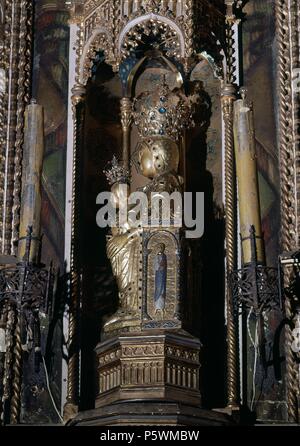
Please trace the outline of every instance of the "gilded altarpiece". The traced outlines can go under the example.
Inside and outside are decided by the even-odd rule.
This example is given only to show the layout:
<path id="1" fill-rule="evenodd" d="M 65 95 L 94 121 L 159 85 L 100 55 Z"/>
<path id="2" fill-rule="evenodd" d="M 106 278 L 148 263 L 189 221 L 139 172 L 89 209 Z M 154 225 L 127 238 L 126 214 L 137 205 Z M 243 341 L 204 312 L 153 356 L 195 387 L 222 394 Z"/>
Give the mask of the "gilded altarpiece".
<path id="1" fill-rule="evenodd" d="M 215 0 L 101 0 L 47 1 L 33 2 L 0 0 L 0 8 L 0 154 L 0 233 L 2 286 L 0 308 L 1 349 L 0 354 L 0 423 L 57 421 L 54 405 L 50 407 L 50 390 L 59 404 L 62 348 L 68 351 L 64 421 L 71 424 L 163 424 L 220 424 L 272 420 L 299 422 L 299 223 L 298 200 L 299 27 L 298 0 L 255 1 Z M 47 363 L 41 368 L 34 362 L 38 355 L 25 355 L 20 348 L 31 348 L 29 332 L 23 325 L 34 314 L 22 308 L 20 319 L 17 303 L 7 299 L 6 264 L 16 265 L 19 234 L 24 136 L 25 108 L 33 94 L 45 109 L 45 154 L 42 184 L 43 258 L 48 265 L 51 259 L 62 268 L 55 299 L 49 304 L 50 312 L 43 320 L 37 311 L 31 322 L 37 327 L 42 320 L 38 346 Z M 204 192 L 204 236 L 187 240 L 185 222 L 175 223 L 181 211 L 172 208 L 169 222 L 163 214 L 168 205 L 163 193 Z M 98 193 L 110 190 L 117 217 L 110 230 L 97 227 L 95 217 L 99 211 Z M 149 200 L 138 228 L 130 218 L 140 212 L 127 201 L 129 192 L 143 192 Z M 64 207 L 72 225 L 66 228 L 66 262 L 63 258 Z M 68 308 L 68 343 L 62 336 L 62 312 Z M 149 225 L 149 218 L 153 216 L 153 194 L 162 200 L 155 212 L 155 224 Z M 73 79 L 71 105 L 68 110 L 68 77 Z M 244 206 L 250 182 L 254 194 Z M 65 179 L 66 155 L 72 168 Z M 69 32 L 72 40 L 77 32 L 76 42 L 69 47 Z M 50 373 L 50 389 L 47 385 L 46 366 Z M 119 219 L 125 208 L 128 221 Z M 73 115 L 73 130 L 66 125 Z M 246 214 L 251 216 L 245 232 Z M 241 159 L 248 166 L 241 171 Z"/>
<path id="2" fill-rule="evenodd" d="M 103 136 L 103 123 L 108 121 L 107 114 L 96 122 L 96 113 L 100 119 L 102 106 L 95 108 L 95 116 L 91 117 L 91 100 L 96 106 L 95 95 L 90 97 L 90 88 L 102 78 L 106 84 L 106 93 L 120 99 L 122 141 L 112 139 L 111 154 L 117 157 L 106 172 L 120 213 L 124 204 L 121 186 L 144 192 L 149 198 L 152 193 L 185 191 L 192 187 L 192 192 L 203 191 L 209 194 L 209 200 L 205 204 L 209 216 L 207 221 L 219 227 L 219 244 L 223 244 L 222 183 L 218 174 L 222 168 L 221 81 L 231 82 L 229 65 L 233 62 L 228 56 L 228 74 L 223 71 L 221 50 L 226 44 L 226 34 L 221 31 L 225 23 L 225 9 L 221 3 L 165 2 L 129 2 L 73 4 L 73 19 L 78 27 L 76 84 L 73 89 L 73 103 L 76 110 L 73 185 L 73 235 L 75 242 L 71 256 L 74 262 L 71 266 L 71 289 L 74 306 L 79 306 L 78 274 L 81 264 L 86 270 L 86 261 L 100 265 L 94 245 L 85 261 L 80 258 L 88 246 L 79 240 L 79 228 L 89 215 L 84 213 L 84 189 L 80 188 L 82 172 L 93 172 L 94 179 L 91 200 L 95 199 L 96 185 L 102 183 L 95 170 L 99 157 L 94 164 L 80 146 L 83 136 L 89 152 L 94 141 L 91 131 L 95 126 Z M 199 354 L 201 343 L 184 329 L 193 332 L 196 320 L 201 321 L 201 306 L 206 299 L 201 293 L 201 253 L 204 244 L 197 241 L 186 243 L 183 226 L 177 228 L 171 220 L 168 226 L 159 221 L 157 226 L 134 228 L 116 227 L 108 237 L 106 250 L 118 287 L 118 308 L 103 319 L 102 340 L 96 347 L 99 363 L 99 394 L 95 403 L 99 410 L 99 420 L 112 402 L 118 402 L 121 412 L 122 400 L 144 396 L 146 406 L 148 398 L 155 398 L 162 405 L 164 398 L 201 408 L 199 373 Z M 69 391 L 65 413 L 67 418 L 76 408 L 78 399 L 75 367 L 69 365 Z M 189 271 L 191 282 L 187 282 L 185 258 L 186 254 L 193 268 Z M 196 159 L 205 178 L 197 184 Z M 150 344 L 157 343 L 157 361 L 153 362 Z M 72 321 L 69 331 L 69 340 L 76 336 L 76 327 Z M 233 380 L 228 399 L 233 402 L 236 390 Z M 178 350 L 178 362 L 171 360 L 173 347 Z M 234 359 L 235 347 L 230 352 L 229 364 Z M 220 299 L 219 314 L 225 311 Z M 113 72 L 119 72 L 119 86 Z M 86 280 L 83 275 L 82 289 L 84 293 Z M 74 350 L 71 365 L 77 361 Z M 116 124 L 115 137 L 121 129 Z M 109 76 L 104 80 L 103 68 Z M 186 357 L 179 354 L 183 347 Z M 204 15 L 211 20 L 203 22 Z"/>

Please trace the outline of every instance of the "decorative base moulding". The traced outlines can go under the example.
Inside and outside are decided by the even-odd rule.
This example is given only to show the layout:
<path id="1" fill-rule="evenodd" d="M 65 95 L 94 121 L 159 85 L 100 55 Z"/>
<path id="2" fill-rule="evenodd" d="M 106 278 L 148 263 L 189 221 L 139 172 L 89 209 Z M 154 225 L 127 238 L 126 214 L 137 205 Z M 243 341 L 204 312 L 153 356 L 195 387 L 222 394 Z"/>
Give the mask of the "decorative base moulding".
<path id="1" fill-rule="evenodd" d="M 97 346 L 96 351 L 98 359 L 99 385 L 99 394 L 96 400 L 96 409 L 78 414 L 76 418 L 69 422 L 69 425 L 87 426 L 158 425 L 180 426 L 215 425 L 228 425 L 233 424 L 232 418 L 225 414 L 201 409 L 201 397 L 199 387 L 199 371 L 200 365 L 199 356 L 201 345 L 200 341 L 182 330 L 171 331 L 155 330 L 148 330 L 137 333 L 127 333 L 101 343 Z"/>
<path id="2" fill-rule="evenodd" d="M 96 408 L 101 407 L 124 400 L 154 400 L 171 401 L 196 406 L 201 406 L 201 397 L 199 389 L 199 363 L 200 341 L 183 331 L 166 332 L 157 330 L 149 330 L 144 332 L 123 334 L 116 338 L 105 341 L 97 346 L 96 351 L 98 358 L 99 393 L 96 402 Z"/>
<path id="3" fill-rule="evenodd" d="M 99 394 L 96 400 L 96 409 L 81 413 L 68 425 L 89 426 L 102 426 L 167 425 L 171 426 L 182 425 L 196 426 L 201 425 L 227 425 L 233 423 L 227 415 L 201 409 L 201 397 L 199 389 L 199 356 L 201 344 L 199 340 L 191 336 L 183 330 L 170 331 L 156 330 L 149 330 L 136 333 L 128 333 L 100 343 L 96 349 L 99 368 Z"/>
<path id="4" fill-rule="evenodd" d="M 200 409 L 201 408 L 173 402 L 151 401 L 124 401 L 89 411 L 81 413 L 67 425 L 71 426 L 228 426 L 236 424 L 228 415 L 212 411 Z"/>

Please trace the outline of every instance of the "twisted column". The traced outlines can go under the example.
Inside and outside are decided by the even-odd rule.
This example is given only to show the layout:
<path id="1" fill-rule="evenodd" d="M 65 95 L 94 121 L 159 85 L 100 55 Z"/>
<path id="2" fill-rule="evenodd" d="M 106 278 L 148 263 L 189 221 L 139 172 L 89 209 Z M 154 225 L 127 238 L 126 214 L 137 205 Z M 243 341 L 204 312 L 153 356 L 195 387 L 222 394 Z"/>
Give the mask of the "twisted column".
<path id="1" fill-rule="evenodd" d="M 299 422 L 298 415 L 299 417 L 298 404 L 298 396 L 299 390 L 298 377 L 298 373 L 299 373 L 296 361 L 295 361 L 292 349 L 293 338 L 291 325 L 286 325 L 285 332 L 285 341 L 286 363 L 286 373 L 287 393 L 288 413 L 289 421 L 297 423 Z M 287 320 L 292 321 L 293 317 L 292 305 L 289 297 L 285 297 L 285 315 Z M 291 274 L 285 274 L 284 282 L 284 286 L 288 286 L 291 280 Z"/>
<path id="2" fill-rule="evenodd" d="M 239 401 L 238 389 L 239 385 L 238 336 L 237 338 L 238 324 L 234 314 L 232 290 L 229 283 L 229 279 L 231 272 L 237 268 L 237 228 L 236 217 L 237 213 L 236 206 L 236 180 L 234 150 L 233 117 L 233 106 L 236 99 L 236 88 L 234 84 L 236 80 L 235 71 L 235 50 L 234 25 L 239 22 L 234 13 L 234 9 L 237 5 L 236 0 L 225 0 L 226 9 L 225 26 L 226 54 L 226 70 L 224 76 L 224 83 L 221 94 L 221 99 L 223 116 L 225 139 L 225 211 L 226 218 L 225 223 L 226 251 L 226 275 L 227 279 L 226 296 L 227 330 L 227 406 L 231 409 L 237 409 Z"/>
<path id="3" fill-rule="evenodd" d="M 7 421 L 7 417 L 6 408 L 11 396 L 11 386 L 12 372 L 13 354 L 14 338 L 15 316 L 15 307 L 11 304 L 7 304 L 7 313 L 6 336 L 6 347 L 4 367 L 3 391 L 2 400 L 2 422 L 4 425 Z"/>
<path id="4" fill-rule="evenodd" d="M 226 214 L 226 224 L 225 228 L 226 236 L 226 258 L 227 280 L 231 273 L 236 267 L 236 184 L 234 154 L 233 121 L 233 104 L 236 98 L 235 93 L 235 88 L 231 83 L 224 86 L 222 93 L 222 106 L 225 131 L 225 192 Z M 237 408 L 239 400 L 238 393 L 238 366 L 237 343 L 237 332 L 233 306 L 231 287 L 227 285 L 226 301 L 227 317 L 227 388 L 228 408 Z"/>
<path id="5" fill-rule="evenodd" d="M 4 339 L 5 344 L 4 348 L 0 353 L 0 426 L 2 425 L 3 415 L 4 414 L 3 409 L 3 400 L 2 402 L 3 393 L 4 377 L 5 375 L 4 370 L 5 358 L 5 354 L 6 340 Z M 5 331 L 6 330 L 8 311 L 8 306 L 6 302 L 5 302 L 0 309 L 0 329 Z"/>
<path id="6" fill-rule="evenodd" d="M 26 0 L 22 0 L 20 6 L 21 10 L 20 15 L 20 31 L 19 35 L 20 45 L 20 53 L 18 65 L 18 78 L 17 83 L 18 87 L 17 98 L 17 110 L 16 119 L 17 117 L 16 130 L 15 153 L 14 182 L 13 213 L 13 220 L 18 219 L 18 213 L 20 201 L 21 191 L 22 161 L 23 130 L 24 123 L 25 101 L 25 70 L 26 60 L 25 47 L 24 43 L 26 38 L 26 33 L 27 29 L 26 22 Z M 12 253 L 14 248 L 13 239 L 18 240 L 18 235 L 12 236 Z M 12 226 L 13 228 L 15 225 L 15 221 Z"/>
<path id="7" fill-rule="evenodd" d="M 3 49 L 0 65 L 4 75 L 4 90 L 0 95 L 0 202 L 0 234 L 1 250 L 3 254 L 15 254 L 18 236 L 21 183 L 21 174 L 23 131 L 23 120 L 24 108 L 28 99 L 30 84 L 31 61 L 32 19 L 33 2 L 29 0 L 6 0 L 4 9 L 5 15 L 4 19 L 5 27 Z"/>
<path id="8" fill-rule="evenodd" d="M 13 365 L 12 393 L 10 409 L 10 424 L 18 424 L 20 420 L 21 398 L 22 376 L 22 356 L 21 333 L 21 327 L 20 314 L 19 311 L 16 320 L 16 325 L 14 335 Z"/>
<path id="9" fill-rule="evenodd" d="M 125 97 L 121 99 L 121 121 L 123 133 L 123 164 L 125 169 L 129 170 L 130 166 L 130 131 L 132 123 L 132 103 L 130 98 Z"/>
<path id="10" fill-rule="evenodd" d="M 7 84 L 9 60 L 9 46 L 7 41 L 8 33 L 6 32 L 3 37 L 3 42 L 0 42 L 0 49 L 1 53 L 0 64 L 0 77 L 1 75 L 0 82 L 0 245 L 2 249 L 2 243 L 3 219 L 5 204 L 4 200 L 5 180 L 5 163 L 6 141 L 7 112 L 8 93 Z M 9 13 L 11 12 L 11 4 L 8 2 L 6 2 L 4 24 L 9 17 Z M 8 26 L 6 23 L 6 29 Z"/>
<path id="11" fill-rule="evenodd" d="M 6 179 L 6 144 L 8 120 L 8 84 L 9 76 L 10 54 L 10 48 L 11 44 L 10 39 L 11 19 L 12 13 L 12 2 L 7 0 L 5 6 L 4 29 L 3 49 L 2 47 L 0 63 L 3 77 L 2 91 L 0 95 L 0 232 L 1 251 L 3 252 L 4 248 L 5 212 L 6 205 L 5 201 Z"/>
<path id="12" fill-rule="evenodd" d="M 68 338 L 68 367 L 67 390 L 67 400 L 64 409 L 64 417 L 65 421 L 75 417 L 78 412 L 79 390 L 79 328 L 81 285 L 80 254 L 79 241 L 79 207 L 78 205 L 80 193 L 79 181 L 80 175 L 80 149 L 82 142 L 82 130 L 83 113 L 85 94 L 85 87 L 78 83 L 72 90 L 73 117 L 74 125 L 74 136 L 72 176 L 72 204 L 71 227 L 71 247 L 70 270 L 70 296 L 69 315 Z"/>
<path id="13" fill-rule="evenodd" d="M 6 164 L 6 169 L 5 173 L 6 179 L 6 183 L 4 201 L 5 202 L 4 215 L 3 246 L 3 254 L 12 254 L 11 248 L 12 232 L 12 216 L 11 214 L 13 205 L 14 185 L 14 178 L 15 166 L 14 167 L 16 135 L 17 115 L 18 74 L 18 66 L 20 54 L 19 52 L 20 48 L 19 45 L 20 18 L 20 2 L 12 1 L 12 16 L 8 19 L 7 36 L 9 36 L 10 44 L 10 49 L 8 71 L 8 87 L 9 94 L 7 116 L 7 127 L 6 150 L 5 156 Z"/>
<path id="14" fill-rule="evenodd" d="M 25 106 L 29 103 L 30 80 L 31 69 L 32 43 L 31 29 L 32 23 L 32 2 L 27 0 L 22 0 L 20 6 L 20 22 L 19 45 L 19 60 L 18 64 L 17 93 L 16 137 L 15 144 L 14 167 L 14 186 L 12 212 L 12 226 L 11 251 L 14 255 L 19 237 L 20 212 L 21 196 L 22 161 L 23 155 L 24 129 L 24 118 Z"/>
<path id="15" fill-rule="evenodd" d="M 298 244 L 297 235 L 296 204 L 295 199 L 296 194 L 295 187 L 295 148 L 294 113 L 294 100 L 292 88 L 292 69 L 294 65 L 293 60 L 296 55 L 291 46 L 291 30 L 290 15 L 292 11 L 290 9 L 291 4 L 289 0 L 275 0 L 275 6 L 277 45 L 277 75 L 279 98 L 279 146 L 280 162 L 281 184 L 281 243 L 283 251 L 293 251 Z M 298 422 L 298 406 L 297 395 L 298 389 L 296 366 L 291 348 L 293 339 L 290 326 L 286 326 L 285 333 L 286 363 L 286 372 L 288 415 L 290 422 Z M 285 301 L 285 316 L 290 322 L 293 317 L 292 307 L 290 299 L 286 296 Z M 286 270 L 284 276 L 284 289 L 288 288 L 292 279 L 292 270 Z"/>

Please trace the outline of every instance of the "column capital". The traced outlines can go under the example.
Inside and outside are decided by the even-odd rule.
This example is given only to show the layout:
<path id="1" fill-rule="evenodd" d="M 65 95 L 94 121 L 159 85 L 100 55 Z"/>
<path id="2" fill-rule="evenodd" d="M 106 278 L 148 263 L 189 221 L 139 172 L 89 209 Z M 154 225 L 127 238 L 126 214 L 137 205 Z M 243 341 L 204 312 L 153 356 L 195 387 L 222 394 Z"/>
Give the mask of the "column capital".
<path id="1" fill-rule="evenodd" d="M 229 83 L 225 83 L 222 85 L 221 92 L 221 100 L 230 99 L 235 100 L 237 96 L 237 86 L 233 84 Z"/>
<path id="2" fill-rule="evenodd" d="M 72 94 L 71 98 L 73 106 L 75 106 L 84 101 L 85 99 L 86 92 L 86 88 L 84 85 L 80 84 L 76 84 L 71 90 Z"/>
<path id="3" fill-rule="evenodd" d="M 125 97 L 120 100 L 121 107 L 121 122 L 123 130 L 128 130 L 131 125 L 132 121 L 132 102 L 130 98 L 129 97 Z"/>

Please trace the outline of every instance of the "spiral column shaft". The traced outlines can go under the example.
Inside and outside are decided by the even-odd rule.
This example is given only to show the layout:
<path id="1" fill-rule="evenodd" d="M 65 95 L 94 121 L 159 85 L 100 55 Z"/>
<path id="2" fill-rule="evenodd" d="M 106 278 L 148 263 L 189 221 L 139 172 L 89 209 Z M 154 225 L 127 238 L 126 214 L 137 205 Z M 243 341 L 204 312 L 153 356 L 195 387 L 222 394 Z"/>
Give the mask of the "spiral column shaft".
<path id="1" fill-rule="evenodd" d="M 232 271 L 236 269 L 237 265 L 237 243 L 236 204 L 236 180 L 234 150 L 233 120 L 234 112 L 233 108 L 236 97 L 236 88 L 234 84 L 236 80 L 235 73 L 235 51 L 234 26 L 236 22 L 236 18 L 233 12 L 233 8 L 236 2 L 232 0 L 226 0 L 226 21 L 225 26 L 226 48 L 226 71 L 224 76 L 225 80 L 222 90 L 221 96 L 224 126 L 225 156 L 225 198 L 226 214 L 225 227 L 226 249 L 226 272 L 227 278 L 226 301 L 227 331 L 227 403 L 228 407 L 233 409 L 238 407 L 239 403 L 239 367 L 237 343 L 237 322 L 234 315 L 232 291 L 229 282 L 229 278 Z"/>
<path id="2" fill-rule="evenodd" d="M 295 201 L 296 194 L 295 185 L 295 168 L 296 162 L 295 155 L 297 134 L 295 127 L 295 108 L 294 95 L 292 89 L 292 75 L 293 69 L 297 64 L 297 60 L 300 56 L 293 49 L 297 43 L 297 36 L 293 36 L 291 17 L 295 17 L 298 2 L 287 0 L 275 0 L 276 31 L 277 39 L 277 77 L 279 97 L 279 147 L 281 182 L 281 247 L 283 251 L 292 251 L 298 246 L 297 227 L 297 205 Z M 291 422 L 298 422 L 298 401 L 297 399 L 298 387 L 296 366 L 291 348 L 291 345 L 293 340 L 291 328 L 287 325 L 285 331 L 286 365 L 287 398 L 288 408 L 288 417 Z M 291 321 L 293 317 L 291 302 L 287 296 L 285 299 L 285 314 L 287 319 Z M 284 280 L 284 286 L 286 290 L 289 286 L 292 279 L 292 271 L 285 271 Z"/>
<path id="3" fill-rule="evenodd" d="M 15 309 L 13 305 L 9 304 L 7 306 L 6 338 L 6 347 L 4 367 L 3 391 L 2 400 L 2 424 L 4 424 L 8 421 L 7 418 L 6 407 L 10 400 L 11 396 L 12 372 L 13 357 L 14 337 L 14 330 L 16 318 Z"/>
<path id="4" fill-rule="evenodd" d="M 11 424 L 18 424 L 20 421 L 21 397 L 22 377 L 22 357 L 21 334 L 20 312 L 16 318 L 16 324 L 14 336 L 13 364 L 12 394 L 10 410 L 10 420 Z"/>
<path id="5" fill-rule="evenodd" d="M 225 130 L 225 191 L 226 213 L 226 222 L 225 226 L 226 238 L 226 259 L 227 279 L 231 273 L 236 267 L 236 187 L 234 155 L 233 120 L 233 106 L 235 99 L 235 89 L 233 85 L 228 85 L 223 89 L 222 100 L 223 115 Z M 227 390 L 228 406 L 234 408 L 238 406 L 239 399 L 238 394 L 238 366 L 236 325 L 233 307 L 232 295 L 230 286 L 228 284 L 226 299 L 227 321 Z"/>
<path id="6" fill-rule="evenodd" d="M 64 419 L 67 421 L 75 416 L 78 411 L 79 395 L 79 344 L 80 312 L 81 286 L 80 249 L 79 231 L 80 219 L 80 187 L 79 183 L 80 175 L 80 151 L 82 142 L 83 124 L 84 108 L 85 90 L 84 86 L 78 84 L 72 89 L 73 117 L 74 126 L 73 143 L 72 190 L 72 222 L 71 235 L 72 239 L 71 244 L 70 275 L 70 299 L 69 316 L 68 339 L 68 369 L 67 392 L 67 400 L 64 409 Z"/>

